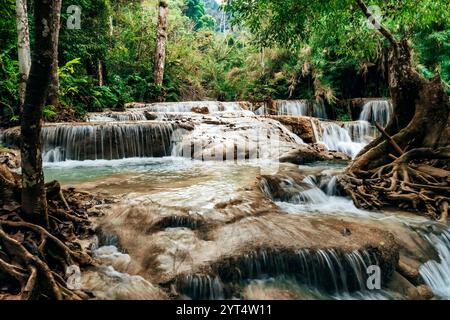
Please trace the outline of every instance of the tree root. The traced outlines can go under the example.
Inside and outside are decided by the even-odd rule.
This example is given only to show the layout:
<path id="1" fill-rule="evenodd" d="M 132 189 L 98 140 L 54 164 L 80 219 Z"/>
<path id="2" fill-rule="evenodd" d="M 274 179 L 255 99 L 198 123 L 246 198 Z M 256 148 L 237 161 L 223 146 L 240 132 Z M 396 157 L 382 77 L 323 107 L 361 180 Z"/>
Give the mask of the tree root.
<path id="1" fill-rule="evenodd" d="M 339 180 L 344 189 L 358 207 L 371 210 L 386 207 L 397 206 L 402 209 L 413 211 L 444 223 L 447 221 L 450 195 L 450 171 L 446 168 L 440 168 L 436 166 L 437 160 L 449 161 L 450 157 L 450 147 L 436 149 L 424 148 L 413 149 L 403 153 L 398 157 L 393 157 L 393 162 L 368 171 L 352 171 L 351 167 Z"/>
<path id="2" fill-rule="evenodd" d="M 92 229 L 87 212 L 88 208 L 98 202 L 93 195 L 83 194 L 70 190 L 63 193 L 58 182 L 47 183 L 50 225 L 45 227 L 32 217 L 23 214 L 18 203 L 20 199 L 20 186 L 10 179 L 9 170 L 2 170 L 0 178 L 0 186 L 10 185 L 12 192 L 0 194 L 0 200 L 6 209 L 0 208 L 0 283 L 2 283 L 2 290 L 16 299 L 72 300 L 89 299 L 88 295 L 78 290 L 73 290 L 68 287 L 66 270 L 69 266 L 76 265 L 80 267 L 95 265 L 95 260 L 75 241 L 80 237 L 89 236 Z M 88 196 L 93 198 L 88 200 Z"/>
<path id="3" fill-rule="evenodd" d="M 81 266 L 86 265 L 92 265 L 93 261 L 91 257 L 82 251 L 75 251 L 71 249 L 61 241 L 42 227 L 31 223 L 26 222 L 0 221 L 0 242 L 2 250 L 10 262 L 8 262 L 0 258 L 0 274 L 16 280 L 20 284 L 21 288 L 20 299 L 26 299 L 43 298 L 60 300 L 63 299 L 78 300 L 85 299 L 87 295 L 75 292 L 67 288 L 66 281 L 55 270 L 59 270 L 64 273 L 67 266 L 77 264 Z M 40 244 L 37 248 L 37 254 L 33 253 L 23 244 L 16 240 L 4 230 L 7 230 L 11 233 L 13 229 L 21 231 L 29 230 L 38 235 Z"/>

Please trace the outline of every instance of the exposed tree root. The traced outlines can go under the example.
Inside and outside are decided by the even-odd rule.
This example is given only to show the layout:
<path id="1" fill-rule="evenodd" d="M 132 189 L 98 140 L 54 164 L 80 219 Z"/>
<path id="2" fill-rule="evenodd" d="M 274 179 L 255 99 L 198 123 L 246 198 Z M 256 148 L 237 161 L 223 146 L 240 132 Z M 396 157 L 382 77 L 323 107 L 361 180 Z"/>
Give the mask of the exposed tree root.
<path id="1" fill-rule="evenodd" d="M 49 208 L 50 225 L 48 228 L 37 220 L 25 215 L 21 212 L 19 203 L 20 189 L 19 177 L 13 175 L 3 167 L 0 173 L 0 185 L 10 187 L 7 193 L 3 187 L 0 193 L 0 282 L 2 286 L 0 293 L 6 293 L 12 297 L 25 300 L 32 299 L 78 300 L 90 298 L 86 293 L 68 288 L 66 271 L 69 266 L 76 265 L 80 267 L 89 266 L 95 263 L 89 254 L 81 248 L 77 241 L 81 237 L 86 237 L 90 235 L 92 230 L 86 209 L 96 203 L 92 196 L 71 191 L 63 191 L 58 182 L 52 182 L 46 185 Z"/>
<path id="2" fill-rule="evenodd" d="M 450 172 L 446 166 L 450 157 L 450 146 L 436 149 L 424 148 L 413 149 L 403 154 L 390 163 L 375 169 L 360 172 L 356 175 L 350 171 L 339 179 L 346 192 L 350 195 L 357 206 L 366 209 L 379 209 L 386 207 L 397 206 L 402 209 L 414 211 L 445 223 L 447 220 L 450 195 Z"/>

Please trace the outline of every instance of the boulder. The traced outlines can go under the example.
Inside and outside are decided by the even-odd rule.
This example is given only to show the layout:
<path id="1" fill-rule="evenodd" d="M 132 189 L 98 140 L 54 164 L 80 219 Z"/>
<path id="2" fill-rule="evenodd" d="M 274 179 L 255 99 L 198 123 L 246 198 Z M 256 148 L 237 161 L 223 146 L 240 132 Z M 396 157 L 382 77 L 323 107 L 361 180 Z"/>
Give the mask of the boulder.
<path id="1" fill-rule="evenodd" d="M 199 107 L 193 107 L 191 110 L 192 112 L 202 114 L 209 114 L 209 110 L 208 107 L 204 106 L 206 107 L 201 107 L 197 106 Z"/>
<path id="2" fill-rule="evenodd" d="M 292 132 L 297 135 L 306 143 L 313 143 L 317 142 L 314 132 L 312 121 L 317 121 L 314 119 L 309 117 L 301 116 L 278 116 L 272 115 L 268 117 L 278 121 L 288 128 Z"/>
<path id="3" fill-rule="evenodd" d="M 10 169 L 17 169 L 20 167 L 21 163 L 20 153 L 18 150 L 6 149 L 0 149 L 0 163 L 1 165 L 5 165 Z"/>
<path id="4" fill-rule="evenodd" d="M 420 296 L 424 299 L 429 300 L 434 298 L 434 294 L 430 287 L 426 285 L 419 285 L 418 287 L 417 285 L 417 290 Z"/>
<path id="5" fill-rule="evenodd" d="M 341 160 L 351 160 L 348 156 L 340 152 L 326 150 L 323 146 L 319 144 L 313 145 L 300 145 L 296 148 L 284 154 L 279 158 L 280 162 L 286 162 L 295 164 L 300 165 L 318 161 Z"/>

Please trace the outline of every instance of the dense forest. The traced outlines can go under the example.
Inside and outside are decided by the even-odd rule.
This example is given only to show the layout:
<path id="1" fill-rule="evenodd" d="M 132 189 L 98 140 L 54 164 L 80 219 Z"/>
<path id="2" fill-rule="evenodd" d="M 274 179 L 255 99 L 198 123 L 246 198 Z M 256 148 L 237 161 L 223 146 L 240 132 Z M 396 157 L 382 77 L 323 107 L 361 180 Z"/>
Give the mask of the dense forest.
<path id="1" fill-rule="evenodd" d="M 154 87 L 153 68 L 157 20 L 156 1 L 95 1 L 82 0 L 62 3 L 60 43 L 59 47 L 60 107 L 68 109 L 64 113 L 81 115 L 88 111 L 97 111 L 107 108 L 118 108 L 131 101 L 155 101 L 162 92 L 166 101 L 178 101 L 212 99 L 224 101 L 282 99 L 324 99 L 330 102 L 356 97 L 377 97 L 388 96 L 386 81 L 386 44 L 362 22 L 358 12 L 350 11 L 339 11 L 321 19 L 297 16 L 315 32 L 296 32 L 304 26 L 288 26 L 280 15 L 279 20 L 271 21 L 263 15 L 252 15 L 243 23 L 242 17 L 248 17 L 244 5 L 237 1 L 229 7 L 220 7 L 213 1 L 169 1 L 169 15 L 166 70 L 162 87 Z M 433 19 L 440 13 L 424 5 L 421 13 L 408 14 L 408 7 L 391 19 L 387 13 L 389 26 L 394 25 L 413 42 L 415 51 L 414 61 L 423 76 L 430 77 L 438 71 L 446 83 L 450 82 L 449 30 L 444 11 L 440 20 Z M 19 73 L 15 1 L 8 0 L 1 3 L 2 25 L 0 91 L 2 113 L 5 120 L 18 121 L 18 91 Z M 80 29 L 67 28 L 69 16 L 68 7 L 78 4 L 82 9 Z M 45 116 L 50 120 L 61 116 L 53 107 L 44 108 Z M 334 28 L 342 17 L 356 22 L 339 29 Z M 415 14 L 420 14 L 422 21 L 414 23 L 412 28 L 406 27 Z M 33 13 L 33 5 L 31 1 L 28 6 L 29 18 Z M 33 42 L 34 30 L 30 23 L 30 37 Z M 259 28 L 266 24 L 259 19 L 267 19 L 267 28 Z M 279 10 L 285 10 L 289 4 L 280 5 Z M 396 13 L 397 9 L 393 4 L 389 10 Z M 272 34 L 278 30 L 283 34 Z M 260 8 L 273 5 L 269 3 Z"/>
<path id="2" fill-rule="evenodd" d="M 0 268 L 0 300 L 207 299 L 291 300 L 316 299 L 450 299 L 450 231 L 448 219 L 450 200 L 450 4 L 445 0 L 341 0 L 331 1 L 269 0 L 3 0 L 0 4 Z"/>

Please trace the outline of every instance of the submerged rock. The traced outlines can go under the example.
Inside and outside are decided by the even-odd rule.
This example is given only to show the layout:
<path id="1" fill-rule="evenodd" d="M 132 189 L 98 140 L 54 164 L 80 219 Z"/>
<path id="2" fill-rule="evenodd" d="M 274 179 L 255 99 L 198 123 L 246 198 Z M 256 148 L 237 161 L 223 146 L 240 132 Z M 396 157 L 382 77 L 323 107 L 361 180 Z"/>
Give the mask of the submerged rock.
<path id="1" fill-rule="evenodd" d="M 168 298 L 164 291 L 151 283 L 140 276 L 123 273 L 116 271 L 113 267 L 110 266 L 106 267 L 100 267 L 82 273 L 81 278 L 81 290 L 92 294 L 96 299 L 103 300 L 163 300 Z"/>

